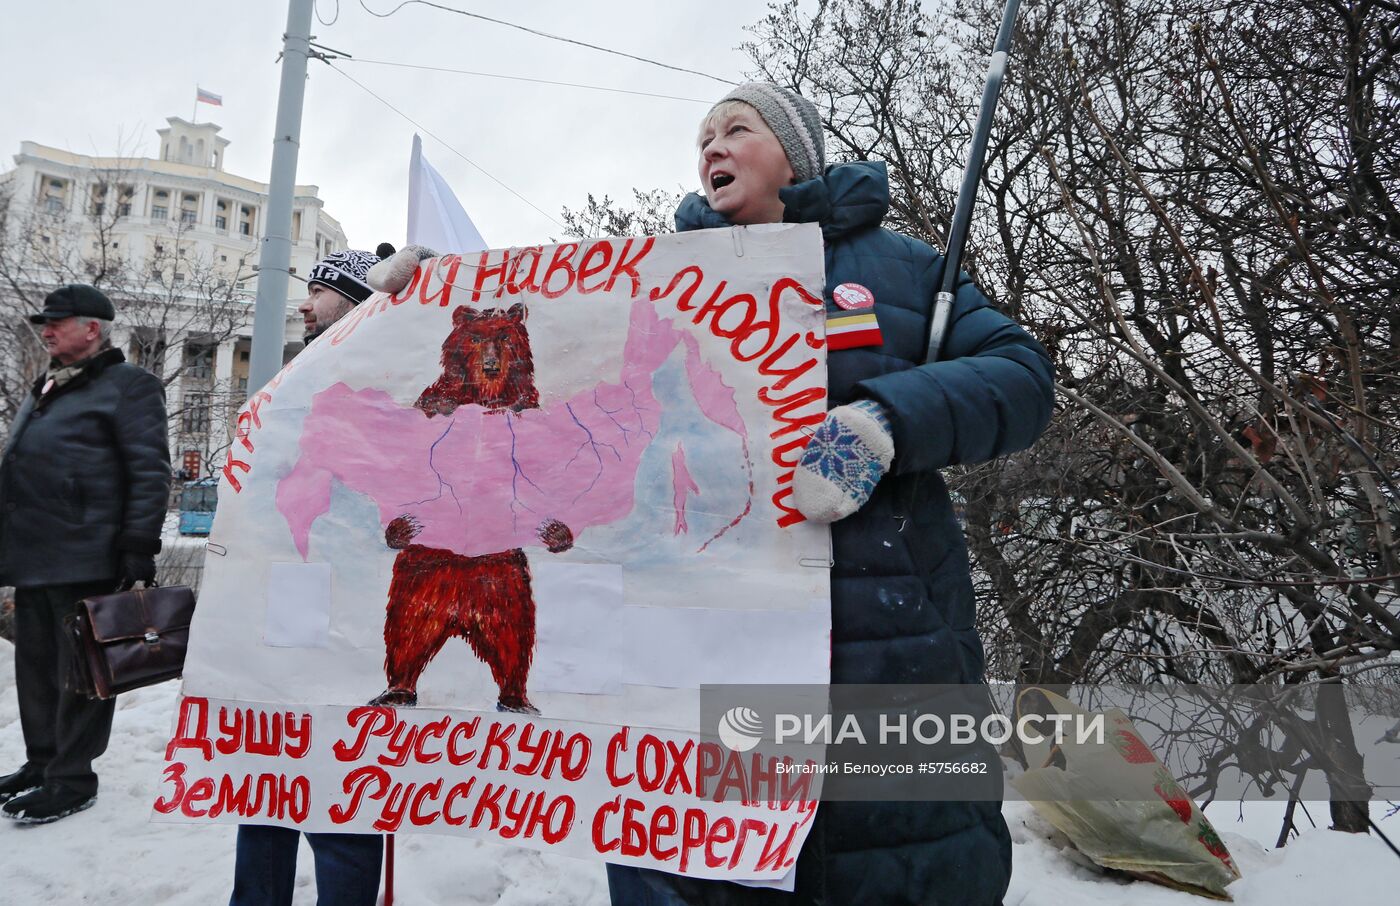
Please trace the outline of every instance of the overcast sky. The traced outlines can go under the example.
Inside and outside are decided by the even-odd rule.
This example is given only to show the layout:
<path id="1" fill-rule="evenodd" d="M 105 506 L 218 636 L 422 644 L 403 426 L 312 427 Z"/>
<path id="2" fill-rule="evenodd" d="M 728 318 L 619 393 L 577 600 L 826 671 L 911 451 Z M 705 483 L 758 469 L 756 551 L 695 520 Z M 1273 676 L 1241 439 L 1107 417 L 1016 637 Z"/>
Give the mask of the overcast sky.
<path id="1" fill-rule="evenodd" d="M 621 88 L 703 100 L 699 103 L 351 62 L 336 65 L 556 220 L 561 206 L 581 207 L 588 192 L 627 200 L 632 188 L 696 189 L 694 135 L 700 116 L 728 89 L 712 79 L 675 72 L 412 3 L 384 19 L 372 17 L 356 0 L 318 0 L 318 12 L 331 26 L 312 19 L 315 41 L 359 58 Z M 224 169 L 265 182 L 268 178 L 279 81 L 278 55 L 288 13 L 286 0 L 47 0 L 41 3 L 0 0 L 5 9 L 0 37 L 0 168 L 8 171 L 23 139 L 85 154 L 157 156 L 156 133 L 168 116 L 192 117 L 196 85 L 223 97 L 223 107 L 199 105 L 198 120 L 218 122 L 229 141 Z M 407 168 L 414 126 L 326 65 L 312 60 L 306 94 L 297 181 L 318 185 L 328 212 L 342 223 L 352 247 L 373 249 L 379 241 L 405 241 Z M 442 0 L 442 4 L 738 81 L 751 65 L 738 47 L 767 6 L 756 0 Z M 423 153 L 449 182 L 490 246 L 533 244 L 564 231 L 427 134 Z M 365 0 L 377 12 L 391 11 L 400 0 Z"/>

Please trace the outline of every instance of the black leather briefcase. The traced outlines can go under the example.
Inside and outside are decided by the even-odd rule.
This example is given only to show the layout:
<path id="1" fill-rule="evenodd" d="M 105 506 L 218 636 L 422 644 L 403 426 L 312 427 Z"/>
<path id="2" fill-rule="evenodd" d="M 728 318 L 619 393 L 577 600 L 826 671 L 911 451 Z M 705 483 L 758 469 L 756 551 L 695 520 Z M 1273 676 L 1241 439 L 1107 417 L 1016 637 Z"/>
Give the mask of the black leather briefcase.
<path id="1" fill-rule="evenodd" d="M 154 586 L 84 599 L 79 603 L 78 611 L 67 618 L 66 627 L 75 649 L 74 687 L 81 693 L 97 699 L 108 699 L 117 694 L 179 677 L 182 673 L 195 597 L 191 588 L 186 586 Z"/>

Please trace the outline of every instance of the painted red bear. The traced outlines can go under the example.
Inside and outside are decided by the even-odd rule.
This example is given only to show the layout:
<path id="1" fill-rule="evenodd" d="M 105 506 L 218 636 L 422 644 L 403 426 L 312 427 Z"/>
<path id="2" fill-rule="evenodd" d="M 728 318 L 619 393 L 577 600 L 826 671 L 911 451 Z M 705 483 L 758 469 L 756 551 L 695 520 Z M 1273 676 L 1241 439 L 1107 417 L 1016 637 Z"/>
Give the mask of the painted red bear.
<path id="1" fill-rule="evenodd" d="M 411 707 L 417 703 L 417 684 L 421 674 L 451 636 L 460 636 L 489 668 L 498 689 L 497 710 L 538 713 L 528 700 L 526 689 L 535 644 L 535 607 L 527 558 L 519 548 L 474 557 L 411 543 L 422 527 L 412 515 L 392 519 L 385 531 L 386 545 L 399 551 L 393 566 L 384 631 L 387 689 L 370 704 Z M 452 330 L 441 348 L 441 376 L 422 392 L 414 405 L 428 416 L 449 415 L 460 405 L 478 404 L 494 413 L 539 408 L 524 305 L 516 304 L 507 309 L 474 310 L 464 306 L 454 309 Z M 544 520 L 538 532 L 547 549 L 556 553 L 572 548 L 573 536 L 567 526 L 556 520 Z"/>

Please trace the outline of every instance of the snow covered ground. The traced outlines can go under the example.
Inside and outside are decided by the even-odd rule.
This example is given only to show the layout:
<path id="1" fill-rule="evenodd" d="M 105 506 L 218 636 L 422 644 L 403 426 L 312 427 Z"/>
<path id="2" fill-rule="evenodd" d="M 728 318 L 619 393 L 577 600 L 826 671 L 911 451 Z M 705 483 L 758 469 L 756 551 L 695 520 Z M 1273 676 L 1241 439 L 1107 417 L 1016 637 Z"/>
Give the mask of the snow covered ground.
<path id="1" fill-rule="evenodd" d="M 0 821 L 0 905 L 107 903 L 111 906 L 209 906 L 227 901 L 233 871 L 234 828 L 153 824 L 147 821 L 175 705 L 177 684 L 171 683 L 121 696 L 110 747 L 97 766 L 103 787 L 95 807 L 55 824 L 28 828 Z M 1241 906 L 1276 906 L 1287 903 L 1333 903 L 1355 906 L 1393 902 L 1400 887 L 1400 861 L 1377 839 L 1316 830 L 1305 833 L 1279 852 L 1266 849 L 1277 833 L 1279 809 L 1269 803 L 1247 804 L 1244 821 L 1236 822 L 1237 806 L 1213 806 L 1210 814 L 1245 875 L 1230 890 Z M 400 835 L 397 839 L 396 904 L 483 904 L 564 906 L 608 903 L 603 866 L 524 850 L 433 835 Z M 1014 842 L 1014 875 L 1006 906 L 1186 906 L 1207 901 L 1150 884 L 1109 878 L 1063 847 L 1062 840 L 1022 802 L 1004 807 Z M 13 647 L 0 640 L 0 774 L 22 764 L 23 748 L 13 681 Z M 311 854 L 303 842 L 295 904 L 315 904 Z M 1382 823 L 1393 840 L 1400 841 L 1400 817 Z M 1314 819 L 1326 824 L 1326 805 L 1311 806 Z"/>

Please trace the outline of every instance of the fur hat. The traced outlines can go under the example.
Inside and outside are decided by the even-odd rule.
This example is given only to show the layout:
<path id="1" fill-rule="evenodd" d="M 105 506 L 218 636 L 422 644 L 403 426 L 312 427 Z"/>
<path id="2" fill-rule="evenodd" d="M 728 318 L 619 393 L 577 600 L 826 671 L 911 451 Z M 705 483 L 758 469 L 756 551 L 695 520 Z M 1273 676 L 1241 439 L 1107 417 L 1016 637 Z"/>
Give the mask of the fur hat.
<path id="1" fill-rule="evenodd" d="M 728 101 L 740 101 L 753 107 L 776 136 L 784 150 L 797 182 L 804 182 L 821 174 L 825 167 L 825 153 L 821 119 L 814 104 L 797 93 L 768 82 L 747 82 L 736 87 L 717 103 L 716 107 Z"/>
<path id="2" fill-rule="evenodd" d="M 313 267 L 307 280 L 308 286 L 312 284 L 322 284 L 339 293 L 355 304 L 362 302 L 375 292 L 365 280 L 371 267 L 384 258 L 394 253 L 393 247 L 387 243 L 381 243 L 374 253 L 351 249 L 331 253 Z"/>

